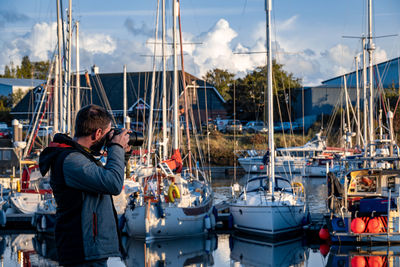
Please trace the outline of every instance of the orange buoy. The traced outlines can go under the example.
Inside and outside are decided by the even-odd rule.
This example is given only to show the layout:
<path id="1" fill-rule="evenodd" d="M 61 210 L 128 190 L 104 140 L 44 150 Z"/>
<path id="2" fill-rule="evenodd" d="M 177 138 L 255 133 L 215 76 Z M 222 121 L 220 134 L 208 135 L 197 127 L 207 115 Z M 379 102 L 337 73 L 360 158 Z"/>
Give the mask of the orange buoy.
<path id="1" fill-rule="evenodd" d="M 328 244 L 322 243 L 324 244 L 321 244 L 319 249 L 321 254 L 321 255 L 325 256 L 329 253 L 330 249 L 330 246 Z"/>
<path id="2" fill-rule="evenodd" d="M 362 256 L 354 256 L 351 261 L 351 266 L 354 267 L 362 267 L 366 266 L 367 262 L 365 258 Z"/>
<path id="3" fill-rule="evenodd" d="M 379 233 L 382 227 L 382 225 L 381 221 L 377 218 L 374 218 L 369 220 L 367 228 L 367 232 L 372 233 Z"/>
<path id="4" fill-rule="evenodd" d="M 322 240 L 327 240 L 331 237 L 330 236 L 328 229 L 323 227 L 323 228 L 320 229 L 319 234 L 319 238 Z"/>
<path id="5" fill-rule="evenodd" d="M 381 256 L 369 256 L 367 262 L 368 260 L 368 266 L 371 267 L 382 267 L 384 263 L 384 262 Z"/>
<path id="6" fill-rule="evenodd" d="M 356 218 L 352 220 L 351 225 L 351 230 L 355 233 L 360 233 L 364 232 L 365 228 L 365 226 L 366 226 L 364 221 L 360 218 Z"/>

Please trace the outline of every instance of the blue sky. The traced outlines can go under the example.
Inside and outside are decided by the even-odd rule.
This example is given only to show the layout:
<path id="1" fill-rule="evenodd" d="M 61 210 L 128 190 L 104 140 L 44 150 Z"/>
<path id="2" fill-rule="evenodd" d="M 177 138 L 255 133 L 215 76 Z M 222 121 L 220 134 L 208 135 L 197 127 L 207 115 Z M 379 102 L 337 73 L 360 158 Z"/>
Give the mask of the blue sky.
<path id="1" fill-rule="evenodd" d="M 273 46 L 276 58 L 287 70 L 303 80 L 304 85 L 312 85 L 354 69 L 354 58 L 361 50 L 361 41 L 357 39 L 343 39 L 343 35 L 360 36 L 366 33 L 366 0 L 339 0 L 331 1 L 301 0 L 280 0 L 273 2 L 272 20 L 273 24 Z M 183 36 L 185 43 L 202 43 L 184 45 L 185 70 L 200 77 L 208 70 L 215 68 L 226 69 L 241 76 L 266 62 L 263 54 L 242 55 L 235 52 L 265 51 L 265 23 L 264 0 L 181 0 L 181 5 Z M 92 64 L 98 65 L 101 72 L 121 72 L 123 64 L 127 65 L 128 71 L 147 71 L 152 69 L 150 56 L 153 52 L 156 0 L 117 0 L 113 1 L 97 0 L 73 0 L 73 18 L 80 21 L 81 55 L 80 69 L 89 69 Z M 29 55 L 32 60 L 47 60 L 53 54 L 56 43 L 56 0 L 0 0 L 0 74 L 4 69 L 4 65 L 11 62 L 18 63 L 24 55 Z M 395 34 L 400 35 L 400 0 L 374 0 L 373 5 L 373 32 L 376 36 Z M 400 36 L 376 39 L 375 62 L 380 62 L 400 56 Z M 171 0 L 167 0 L 167 27 L 171 27 Z M 64 0 L 62 5 L 67 6 L 68 1 Z"/>

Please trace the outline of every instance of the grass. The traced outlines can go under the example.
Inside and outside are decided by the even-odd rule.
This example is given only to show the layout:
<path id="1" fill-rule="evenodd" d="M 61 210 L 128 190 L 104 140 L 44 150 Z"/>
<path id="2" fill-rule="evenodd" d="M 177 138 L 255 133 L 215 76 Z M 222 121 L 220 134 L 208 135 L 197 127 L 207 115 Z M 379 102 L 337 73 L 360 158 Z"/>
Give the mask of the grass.
<path id="1" fill-rule="evenodd" d="M 264 134 L 248 134 L 238 135 L 235 137 L 232 135 L 226 135 L 219 132 L 212 132 L 209 137 L 210 157 L 210 163 L 214 166 L 233 166 L 237 158 L 234 151 L 251 149 L 260 150 L 264 150 L 268 149 L 268 136 Z M 275 147 L 284 147 L 299 146 L 304 144 L 312 138 L 315 134 L 315 132 L 311 130 L 305 137 L 299 134 L 293 135 L 278 133 L 274 135 L 275 139 Z M 205 156 L 205 158 L 208 158 L 207 137 L 203 136 L 200 140 L 200 145 Z"/>

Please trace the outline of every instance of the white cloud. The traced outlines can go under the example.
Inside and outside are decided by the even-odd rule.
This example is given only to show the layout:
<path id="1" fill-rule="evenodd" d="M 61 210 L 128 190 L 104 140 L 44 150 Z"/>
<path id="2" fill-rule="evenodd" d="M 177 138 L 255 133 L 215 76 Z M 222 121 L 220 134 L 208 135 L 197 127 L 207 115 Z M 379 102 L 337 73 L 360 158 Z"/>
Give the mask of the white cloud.
<path id="1" fill-rule="evenodd" d="M 283 31 L 295 29 L 295 25 L 297 21 L 298 17 L 299 16 L 295 15 L 284 21 L 280 22 L 278 22 L 276 26 L 278 31 Z"/>
<path id="2" fill-rule="evenodd" d="M 254 30 L 253 35 L 243 44 L 236 40 L 238 34 L 225 19 L 220 19 L 207 31 L 195 36 L 189 33 L 183 33 L 185 67 L 186 71 L 201 78 L 209 70 L 216 68 L 226 69 L 238 75 L 242 76 L 260 66 L 265 65 L 265 24 L 261 23 Z M 326 49 L 321 49 L 312 45 L 313 41 L 308 44 L 304 41 L 296 43 L 289 38 L 278 35 L 273 38 L 273 53 L 278 62 L 284 65 L 285 70 L 294 74 L 295 78 L 300 78 L 305 86 L 316 85 L 322 81 L 354 70 L 354 56 L 358 53 L 348 46 L 341 44 L 336 44 Z M 88 33 L 81 29 L 81 70 L 88 69 L 94 64 L 100 67 L 100 72 L 122 72 L 122 67 L 125 63 L 129 71 L 148 71 L 152 69 L 150 57 L 146 57 L 142 55 L 153 55 L 154 37 L 147 39 L 148 43 L 136 36 L 134 40 L 118 39 L 103 33 Z M 12 61 L 18 65 L 24 55 L 28 55 L 32 61 L 43 60 L 48 60 L 54 51 L 56 44 L 56 23 L 36 23 L 27 34 L 21 35 L 14 34 L 14 39 L 8 41 L 3 39 L 0 43 L 0 71 L 4 70 L 4 65 Z M 387 60 L 386 51 L 377 47 L 374 56 L 374 62 L 378 63 Z M 283 27 L 289 32 L 293 31 L 297 15 L 287 20 Z M 157 70 L 161 69 L 160 57 L 157 57 Z M 171 46 L 167 45 L 167 54 L 171 55 Z M 171 56 L 168 60 L 168 68 L 171 69 Z M 161 55 L 160 44 L 156 54 Z M 246 52 L 262 52 L 253 54 L 246 54 Z M 168 43 L 171 39 L 169 30 Z M 186 43 L 202 43 L 189 45 Z"/>
<path id="3" fill-rule="evenodd" d="M 82 49 L 94 54 L 98 53 L 109 54 L 113 53 L 117 48 L 115 40 L 110 36 L 105 34 L 91 34 L 89 35 L 82 35 L 81 39 L 82 41 Z"/>
<path id="4" fill-rule="evenodd" d="M 56 23 L 37 23 L 31 28 L 29 32 L 25 33 L 22 35 L 13 35 L 13 38 L 9 40 L 4 40 L 0 45 L 0 68 L 3 69 L 5 65 L 10 63 L 11 61 L 15 64 L 20 64 L 21 60 L 23 56 L 28 55 L 32 61 L 48 60 L 51 55 L 55 47 L 56 43 Z"/>
<path id="5" fill-rule="evenodd" d="M 388 57 L 386 51 L 378 47 L 377 47 L 376 51 L 375 49 L 373 56 L 374 54 L 373 62 L 374 64 L 383 62 L 388 60 Z"/>

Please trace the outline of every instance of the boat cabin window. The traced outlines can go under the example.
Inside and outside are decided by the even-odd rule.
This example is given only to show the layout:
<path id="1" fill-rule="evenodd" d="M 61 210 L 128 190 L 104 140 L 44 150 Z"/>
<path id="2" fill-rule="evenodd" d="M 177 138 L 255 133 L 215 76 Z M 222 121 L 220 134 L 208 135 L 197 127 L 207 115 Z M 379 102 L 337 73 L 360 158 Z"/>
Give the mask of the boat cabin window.
<path id="1" fill-rule="evenodd" d="M 277 178 L 275 179 L 276 183 L 275 186 L 275 190 L 291 190 L 291 186 L 288 180 L 286 180 L 281 178 Z"/>
<path id="2" fill-rule="evenodd" d="M 395 190 L 396 178 L 397 176 L 392 175 L 387 177 L 387 182 L 388 190 L 390 189 L 393 193 Z"/>
<path id="3" fill-rule="evenodd" d="M 263 188 L 264 191 L 268 191 L 269 187 L 269 181 L 268 177 L 262 177 L 264 178 L 255 179 L 248 181 L 246 188 L 246 191 L 250 192 L 251 191 L 255 191 L 261 188 Z M 276 177 L 278 178 L 275 178 L 275 190 L 281 190 L 290 191 L 292 187 L 291 186 L 289 181 L 285 179 Z"/>
<path id="4" fill-rule="evenodd" d="M 354 194 L 360 193 L 365 194 L 380 194 L 381 190 L 379 181 L 380 181 L 378 176 L 361 175 L 356 177 L 352 181 L 349 189 L 349 193 Z"/>
<path id="5" fill-rule="evenodd" d="M 266 192 L 268 189 L 268 179 L 266 176 L 265 178 L 261 178 L 255 179 L 248 181 L 246 187 L 246 191 L 253 191 L 258 190 L 261 186 Z"/>
<path id="6" fill-rule="evenodd" d="M 315 156 L 315 152 L 313 151 L 277 151 L 277 156 L 281 156 L 296 157 L 301 157 L 299 158 L 307 157 L 311 157 Z"/>

